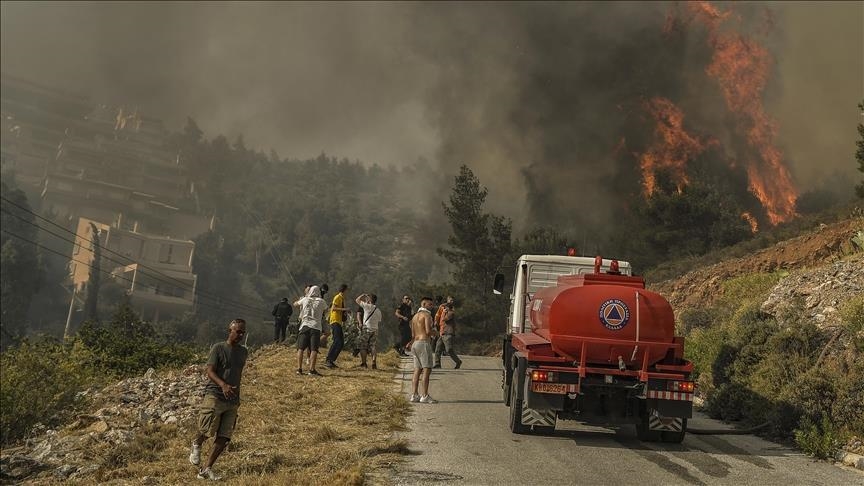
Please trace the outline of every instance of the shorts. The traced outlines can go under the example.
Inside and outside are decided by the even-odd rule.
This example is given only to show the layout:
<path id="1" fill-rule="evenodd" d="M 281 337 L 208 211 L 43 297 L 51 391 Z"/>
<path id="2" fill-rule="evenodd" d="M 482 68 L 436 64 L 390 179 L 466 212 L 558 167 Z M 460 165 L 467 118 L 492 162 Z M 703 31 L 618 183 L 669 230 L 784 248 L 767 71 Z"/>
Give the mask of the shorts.
<path id="1" fill-rule="evenodd" d="M 208 394 L 204 398 L 200 407 L 200 413 L 198 423 L 198 430 L 199 434 L 207 437 L 221 437 L 230 440 L 237 421 L 238 416 L 237 412 L 239 407 L 239 403 L 226 402 Z"/>
<path id="2" fill-rule="evenodd" d="M 432 368 L 433 366 L 434 354 L 432 346 L 430 341 L 426 340 L 427 341 L 415 341 L 412 345 L 412 350 L 414 366 L 415 369 L 424 368 Z"/>
<path id="3" fill-rule="evenodd" d="M 377 331 L 364 330 L 360 332 L 357 338 L 357 345 L 359 350 L 364 351 L 371 353 L 376 353 L 377 335 Z"/>
<path id="4" fill-rule="evenodd" d="M 304 350 L 308 348 L 315 350 L 319 348 L 322 331 L 308 327 L 305 327 L 300 330 L 297 341 L 298 350 Z"/>

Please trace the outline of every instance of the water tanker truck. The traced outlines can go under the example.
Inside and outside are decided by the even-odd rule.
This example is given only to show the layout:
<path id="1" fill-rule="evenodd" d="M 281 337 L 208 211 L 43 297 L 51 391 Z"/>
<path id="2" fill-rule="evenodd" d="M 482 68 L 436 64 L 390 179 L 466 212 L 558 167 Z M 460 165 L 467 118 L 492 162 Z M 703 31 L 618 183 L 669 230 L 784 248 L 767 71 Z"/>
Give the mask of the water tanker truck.
<path id="1" fill-rule="evenodd" d="M 635 424 L 639 440 L 681 443 L 686 432 L 687 419 L 691 417 L 694 383 L 690 380 L 693 364 L 683 358 L 684 339 L 674 335 L 674 316 L 670 304 L 660 295 L 646 289 L 643 278 L 632 275 L 630 263 L 596 257 L 540 255 L 524 255 L 517 261 L 507 333 L 503 343 L 503 399 L 510 409 L 509 424 L 512 433 L 551 433 L 560 419 L 598 425 Z M 495 293 L 502 293 L 504 276 L 498 274 L 495 283 Z"/>

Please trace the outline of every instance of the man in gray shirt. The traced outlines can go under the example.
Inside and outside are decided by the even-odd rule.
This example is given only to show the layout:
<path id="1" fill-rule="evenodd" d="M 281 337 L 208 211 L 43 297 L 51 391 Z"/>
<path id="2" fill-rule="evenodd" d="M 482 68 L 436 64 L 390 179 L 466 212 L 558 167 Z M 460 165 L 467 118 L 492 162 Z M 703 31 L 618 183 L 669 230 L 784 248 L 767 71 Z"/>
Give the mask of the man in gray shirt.
<path id="1" fill-rule="evenodd" d="M 204 467 L 199 469 L 198 478 L 212 480 L 221 479 L 211 469 L 231 438 L 236 422 L 240 399 L 240 385 L 242 372 L 249 352 L 240 343 L 246 332 L 246 321 L 238 318 L 230 321 L 227 341 L 213 344 L 208 358 L 206 371 L 209 381 L 205 387 L 203 399 L 201 405 L 198 426 L 198 435 L 193 441 L 189 461 L 196 466 L 201 463 L 201 446 L 207 438 L 215 436 L 214 445 Z"/>

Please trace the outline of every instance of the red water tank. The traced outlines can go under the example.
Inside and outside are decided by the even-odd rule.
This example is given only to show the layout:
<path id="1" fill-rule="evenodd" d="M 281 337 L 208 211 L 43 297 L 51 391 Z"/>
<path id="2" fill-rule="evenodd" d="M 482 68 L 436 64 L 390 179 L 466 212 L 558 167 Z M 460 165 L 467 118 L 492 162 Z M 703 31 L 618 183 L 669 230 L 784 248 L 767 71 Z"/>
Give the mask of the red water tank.
<path id="1" fill-rule="evenodd" d="M 557 286 L 538 290 L 533 297 L 531 304 L 530 318 L 533 330 L 547 338 L 556 350 L 579 360 L 583 342 L 587 341 L 586 362 L 597 364 L 618 364 L 619 355 L 630 367 L 634 363 L 641 365 L 645 350 L 649 348 L 649 363 L 653 364 L 663 359 L 668 348 L 661 346 L 650 346 L 651 343 L 672 343 L 674 338 L 674 315 L 670 304 L 660 294 L 644 289 L 644 282 L 641 277 L 600 274 L 581 275 L 560 277 Z M 637 332 L 640 345 L 636 350 Z"/>

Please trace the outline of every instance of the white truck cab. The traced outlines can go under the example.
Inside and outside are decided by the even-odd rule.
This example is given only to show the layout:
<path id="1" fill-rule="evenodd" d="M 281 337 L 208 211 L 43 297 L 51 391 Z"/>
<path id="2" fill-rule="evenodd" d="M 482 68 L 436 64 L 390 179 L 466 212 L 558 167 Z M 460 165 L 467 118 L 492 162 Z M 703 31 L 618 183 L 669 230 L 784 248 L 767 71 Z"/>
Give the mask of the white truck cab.
<path id="1" fill-rule="evenodd" d="M 510 296 L 511 303 L 508 324 L 507 334 L 524 332 L 529 318 L 529 306 L 535 292 L 540 289 L 557 285 L 558 276 L 586 274 L 594 273 L 597 258 L 593 257 L 568 256 L 560 255 L 523 255 L 516 261 L 515 277 L 513 281 L 513 290 Z M 629 262 L 617 261 L 619 271 L 621 275 L 632 275 L 632 268 Z M 603 273 L 609 272 L 613 265 L 613 259 L 603 259 L 599 269 Z M 498 274 L 495 280 L 495 291 L 501 293 L 503 286 L 503 275 Z"/>

